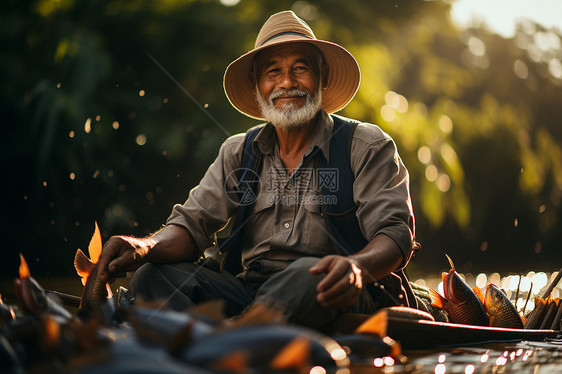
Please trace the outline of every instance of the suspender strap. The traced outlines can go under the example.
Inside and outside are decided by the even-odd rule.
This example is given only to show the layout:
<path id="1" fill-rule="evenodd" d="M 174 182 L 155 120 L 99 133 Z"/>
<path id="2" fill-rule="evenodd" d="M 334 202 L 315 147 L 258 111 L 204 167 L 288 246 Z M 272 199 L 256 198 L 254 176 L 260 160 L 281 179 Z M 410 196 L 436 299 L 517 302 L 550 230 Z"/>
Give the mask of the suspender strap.
<path id="1" fill-rule="evenodd" d="M 241 259 L 242 237 L 243 231 L 248 218 L 249 209 L 255 201 L 258 193 L 259 183 L 258 175 L 262 167 L 263 161 L 262 157 L 254 152 L 253 147 L 253 142 L 262 127 L 248 131 L 245 138 L 240 168 L 237 172 L 239 182 L 237 194 L 240 202 L 240 206 L 232 227 L 231 233 L 228 237 L 217 240 L 220 252 L 224 255 L 220 266 L 234 275 L 242 271 Z"/>
<path id="2" fill-rule="evenodd" d="M 334 125 L 330 144 L 329 163 L 322 153 L 318 152 L 317 167 L 319 183 L 325 204 L 322 208 L 325 219 L 332 232 L 334 244 L 342 255 L 348 255 L 363 249 L 367 242 L 362 233 L 355 213 L 357 209 L 353 196 L 353 183 L 355 179 L 351 167 L 351 146 L 354 132 L 358 123 L 338 116 L 333 115 Z"/>

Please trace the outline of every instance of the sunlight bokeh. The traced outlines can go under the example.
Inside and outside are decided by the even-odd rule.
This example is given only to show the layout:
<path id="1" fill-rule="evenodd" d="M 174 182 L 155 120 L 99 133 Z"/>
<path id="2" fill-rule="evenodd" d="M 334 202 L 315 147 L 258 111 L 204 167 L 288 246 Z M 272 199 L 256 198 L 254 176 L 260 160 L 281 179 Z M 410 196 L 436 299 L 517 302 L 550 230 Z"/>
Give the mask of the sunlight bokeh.
<path id="1" fill-rule="evenodd" d="M 516 25 L 516 21 L 525 18 L 538 22 L 547 27 L 556 27 L 562 31 L 562 2 L 555 0 L 527 1 L 528 0 L 457 0 L 452 2 L 451 15 L 452 19 L 457 25 L 465 27 L 471 25 L 477 25 L 481 23 L 493 31 L 507 38 L 515 36 Z"/>

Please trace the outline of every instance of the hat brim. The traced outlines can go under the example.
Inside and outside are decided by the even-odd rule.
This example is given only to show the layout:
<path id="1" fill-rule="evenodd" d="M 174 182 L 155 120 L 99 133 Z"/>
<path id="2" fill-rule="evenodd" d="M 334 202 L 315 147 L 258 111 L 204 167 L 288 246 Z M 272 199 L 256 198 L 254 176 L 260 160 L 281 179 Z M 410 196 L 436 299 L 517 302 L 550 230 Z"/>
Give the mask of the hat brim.
<path id="1" fill-rule="evenodd" d="M 328 66 L 328 73 L 325 85 L 325 89 L 322 94 L 322 108 L 329 113 L 334 113 L 344 108 L 352 99 L 356 93 L 360 82 L 360 71 L 357 61 L 346 49 L 337 44 L 327 41 L 295 37 L 294 35 L 284 35 L 276 38 L 274 42 L 255 49 L 243 55 L 234 61 L 227 67 L 224 77 L 224 89 L 228 99 L 233 106 L 242 113 L 252 118 L 263 120 L 262 114 L 256 99 L 256 86 L 251 83 L 255 80 L 251 77 L 253 61 L 256 53 L 275 45 L 294 43 L 308 43 L 314 45 L 322 52 L 325 62 Z"/>

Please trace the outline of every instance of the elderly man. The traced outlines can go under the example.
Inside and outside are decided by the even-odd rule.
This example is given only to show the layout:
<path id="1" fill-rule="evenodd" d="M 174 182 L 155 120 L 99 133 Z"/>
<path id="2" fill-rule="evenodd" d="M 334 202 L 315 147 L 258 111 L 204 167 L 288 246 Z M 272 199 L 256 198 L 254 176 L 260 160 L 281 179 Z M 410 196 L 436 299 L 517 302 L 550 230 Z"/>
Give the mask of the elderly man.
<path id="1" fill-rule="evenodd" d="M 234 61 L 226 70 L 224 81 L 225 92 L 234 107 L 249 117 L 263 119 L 268 122 L 226 140 L 199 185 L 192 189 L 186 202 L 175 206 L 164 228 L 147 238 L 114 236 L 105 245 L 99 262 L 104 270 L 101 277 L 108 279 L 120 273 L 137 269 L 130 283 L 135 294 L 146 299 L 162 299 L 172 308 L 180 310 L 210 300 L 225 300 L 225 312 L 231 317 L 254 305 L 262 303 L 280 311 L 289 322 L 320 328 L 345 311 L 372 313 L 382 306 L 415 304 L 403 270 L 414 249 L 414 220 L 409 193 L 409 177 L 391 138 L 375 125 L 357 122 L 331 114 L 345 107 L 355 94 L 361 78 L 357 63 L 349 52 L 337 44 L 316 39 L 310 27 L 289 10 L 271 16 L 259 32 L 254 49 Z M 215 243 L 215 234 L 229 223 L 230 233 L 219 247 L 226 256 L 222 266 L 212 259 L 202 257 L 205 250 Z"/>

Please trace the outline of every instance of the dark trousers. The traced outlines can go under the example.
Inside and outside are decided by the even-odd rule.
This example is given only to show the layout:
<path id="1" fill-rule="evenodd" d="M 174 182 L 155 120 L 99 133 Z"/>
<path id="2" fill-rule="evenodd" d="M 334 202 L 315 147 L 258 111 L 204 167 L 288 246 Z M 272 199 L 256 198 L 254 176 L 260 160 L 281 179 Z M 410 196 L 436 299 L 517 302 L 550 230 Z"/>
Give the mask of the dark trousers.
<path id="1" fill-rule="evenodd" d="M 176 310 L 185 310 L 192 306 L 208 301 L 220 299 L 225 301 L 225 312 L 227 316 L 237 315 L 254 302 L 261 302 L 282 311 L 289 322 L 315 328 L 321 327 L 335 319 L 342 312 L 374 313 L 376 309 L 373 301 L 364 289 L 359 300 L 353 307 L 340 310 L 324 307 L 316 301 L 316 286 L 324 275 L 311 275 L 308 270 L 320 259 L 311 257 L 305 257 L 295 261 L 285 269 L 274 274 L 259 287 L 254 297 L 246 288 L 243 282 L 224 270 L 215 271 L 193 263 L 161 264 L 145 264 L 136 271 L 130 283 L 130 287 L 135 296 L 149 301 L 161 300 L 170 308 Z"/>

